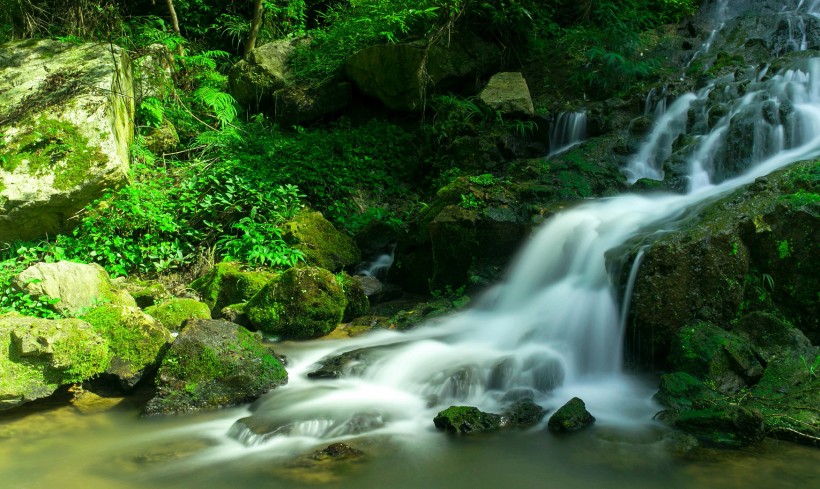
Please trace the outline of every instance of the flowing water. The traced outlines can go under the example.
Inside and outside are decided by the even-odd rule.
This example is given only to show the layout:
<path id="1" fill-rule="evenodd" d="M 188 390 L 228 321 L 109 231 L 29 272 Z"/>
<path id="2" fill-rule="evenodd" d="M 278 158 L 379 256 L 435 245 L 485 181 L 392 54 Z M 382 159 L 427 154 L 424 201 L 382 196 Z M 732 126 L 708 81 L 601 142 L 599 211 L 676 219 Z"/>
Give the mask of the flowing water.
<path id="1" fill-rule="evenodd" d="M 547 156 L 550 157 L 560 154 L 580 144 L 587 136 L 587 112 L 561 112 L 552 120 L 549 135 L 549 152 Z"/>
<path id="2" fill-rule="evenodd" d="M 404 333 L 384 331 L 349 340 L 327 340 L 277 345 L 289 358 L 290 383 L 269 393 L 251 406 L 197 415 L 154 420 L 137 420 L 137 405 L 125 401 L 115 409 L 95 413 L 93 407 L 45 405 L 25 412 L 0 415 L 0 474 L 4 487 L 26 488 L 245 487 L 290 487 L 324 483 L 324 487 L 490 488 L 511 483 L 520 487 L 718 487 L 816 487 L 820 482 L 818 451 L 772 441 L 752 452 L 718 452 L 708 460 L 681 462 L 668 453 L 667 431 L 651 419 L 660 408 L 650 399 L 658 381 L 622 372 L 624 310 L 607 269 L 607 253 L 646 230 L 668 227 L 688 209 L 791 163 L 820 155 L 820 60 L 805 60 L 781 73 L 751 72 L 743 96 L 733 93 L 734 79 L 717 80 L 697 93 L 685 94 L 664 110 L 642 148 L 625 170 L 630 180 L 663 177 L 676 140 L 684 133 L 694 141 L 683 162 L 688 189 L 686 194 L 628 195 L 585 203 L 549 219 L 515 260 L 506 280 L 487 293 L 473 308 Z M 553 411 L 573 396 L 581 397 L 598 420 L 594 427 L 569 437 L 553 437 L 541 427 L 483 437 L 452 438 L 434 431 L 431 418 L 450 405 L 472 405 L 496 413 L 524 396 Z M 367 452 L 364 462 L 321 468 L 294 458 L 335 442 L 345 442 Z M 316 380 L 306 377 L 322 359 L 355 350 L 362 353 L 340 379 Z M 727 151 L 738 131 L 746 135 L 741 168 Z M 721 108 L 718 115 L 710 112 L 717 103 Z"/>

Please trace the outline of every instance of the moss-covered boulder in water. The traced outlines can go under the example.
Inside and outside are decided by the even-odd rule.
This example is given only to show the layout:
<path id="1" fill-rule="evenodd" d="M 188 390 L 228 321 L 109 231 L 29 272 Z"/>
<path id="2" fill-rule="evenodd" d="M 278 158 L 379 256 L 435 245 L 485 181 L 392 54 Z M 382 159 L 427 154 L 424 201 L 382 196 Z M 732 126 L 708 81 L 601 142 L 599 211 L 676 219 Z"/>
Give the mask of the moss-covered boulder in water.
<path id="1" fill-rule="evenodd" d="M 163 359 L 157 375 L 157 393 L 147 404 L 144 412 L 148 415 L 174 414 L 225 407 L 252 401 L 269 390 L 287 382 L 287 373 L 281 363 L 262 342 L 259 336 L 236 324 L 220 320 L 188 320 L 182 330 Z"/>
<path id="2" fill-rule="evenodd" d="M 443 411 L 439 412 L 433 421 L 437 429 L 454 434 L 464 434 L 498 430 L 501 426 L 502 420 L 502 416 L 497 414 L 482 412 L 478 408 L 470 406 L 451 406 Z"/>
<path id="3" fill-rule="evenodd" d="M 12 286 L 34 297 L 41 298 L 49 297 L 60 299 L 53 306 L 56 311 L 65 315 L 75 315 L 103 303 L 134 307 L 136 303 L 129 293 L 112 282 L 107 272 L 97 264 L 84 264 L 65 261 L 52 263 L 38 263 L 31 266 L 13 278 Z"/>
<path id="4" fill-rule="evenodd" d="M 207 274 L 191 283 L 190 287 L 199 293 L 207 306 L 216 313 L 228 305 L 245 302 L 261 290 L 274 276 L 273 272 L 261 270 L 253 271 L 242 269 L 240 264 L 235 262 L 223 262 L 214 266 Z"/>
<path id="5" fill-rule="evenodd" d="M 733 448 L 749 445 L 758 442 L 764 438 L 765 434 L 763 417 L 759 411 L 740 406 L 728 404 L 721 404 L 716 406 L 699 409 L 684 410 L 672 416 L 671 425 L 693 435 L 709 445 Z M 670 422 L 669 418 L 664 420 Z"/>
<path id="6" fill-rule="evenodd" d="M 109 364 L 110 357 L 108 342 L 87 323 L 78 319 L 51 320 L 8 314 L 0 317 L 0 410 L 12 408 L 30 401 L 50 396 L 59 386 L 80 382 L 103 372 Z"/>
<path id="7" fill-rule="evenodd" d="M 97 333 L 107 340 L 111 359 L 106 368 L 105 373 L 115 376 L 123 389 L 132 389 L 155 364 L 162 350 L 172 339 L 170 332 L 159 321 L 137 308 L 107 304 L 92 310 L 84 315 L 83 319 L 91 325 Z"/>
<path id="8" fill-rule="evenodd" d="M 193 299 L 183 298 L 171 298 L 159 304 L 146 308 L 145 312 L 161 322 L 163 326 L 173 331 L 178 330 L 181 324 L 188 319 L 211 319 L 211 312 L 206 304 Z"/>
<path id="9" fill-rule="evenodd" d="M 305 339 L 321 336 L 330 332 L 341 322 L 346 303 L 345 293 L 335 276 L 325 269 L 312 267 L 291 268 L 272 280 L 255 296 L 246 305 L 245 312 L 253 326 L 265 332 L 286 338 Z"/>
<path id="10" fill-rule="evenodd" d="M 342 273 L 341 278 L 341 284 L 343 288 L 346 300 L 346 305 L 342 321 L 347 322 L 367 314 L 370 308 L 370 302 L 360 281 L 346 273 Z"/>
<path id="11" fill-rule="evenodd" d="M 283 237 L 288 244 L 303 253 L 307 264 L 323 268 L 335 272 L 345 267 L 357 264 L 361 261 L 361 253 L 352 238 L 340 232 L 318 212 L 304 209 L 283 226 Z"/>
<path id="12" fill-rule="evenodd" d="M 584 428 L 593 424 L 597 420 L 586 410 L 585 403 L 579 398 L 573 398 L 560 408 L 551 416 L 548 422 L 548 429 L 553 432 L 558 433 L 574 431 Z"/>

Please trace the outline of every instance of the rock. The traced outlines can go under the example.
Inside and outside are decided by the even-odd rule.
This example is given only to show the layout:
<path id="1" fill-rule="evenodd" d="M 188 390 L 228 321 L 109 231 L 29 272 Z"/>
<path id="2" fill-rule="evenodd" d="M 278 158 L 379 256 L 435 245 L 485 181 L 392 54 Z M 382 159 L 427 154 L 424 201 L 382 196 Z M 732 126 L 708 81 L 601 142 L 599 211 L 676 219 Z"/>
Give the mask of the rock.
<path id="1" fill-rule="evenodd" d="M 325 269 L 313 267 L 290 268 L 272 280 L 248 302 L 245 311 L 252 325 L 265 332 L 285 338 L 298 339 L 306 339 L 325 335 L 332 331 L 340 322 L 346 305 L 346 298 L 341 286 L 334 275 Z"/>
<path id="2" fill-rule="evenodd" d="M 352 238 L 340 232 L 318 212 L 304 209 L 283 225 L 283 239 L 290 245 L 303 253 L 307 264 L 323 268 L 335 272 L 345 267 L 360 263 L 361 255 Z"/>
<path id="3" fill-rule="evenodd" d="M 275 120 L 281 124 L 290 125 L 294 124 L 303 125 L 317 120 L 326 115 L 339 112 L 348 106 L 352 97 L 352 91 L 350 83 L 331 80 L 316 86 L 295 85 L 283 88 L 274 92 L 273 97 L 275 101 L 272 111 Z"/>
<path id="4" fill-rule="evenodd" d="M 103 372 L 109 364 L 110 356 L 107 341 L 87 323 L 78 319 L 67 319 L 53 320 L 12 315 L 0 315 L 0 410 L 9 409 L 34 400 L 50 396 L 62 385 L 81 382 Z"/>
<path id="5" fill-rule="evenodd" d="M 702 322 L 720 326 L 731 324 L 735 319 L 755 310 L 770 311 L 787 319 L 813 341 L 820 341 L 820 303 L 816 300 L 820 279 L 813 270 L 820 269 L 819 229 L 820 201 L 817 197 L 820 165 L 816 160 L 794 164 L 701 209 L 678 230 L 663 236 L 645 254 L 637 275 L 630 307 L 631 319 L 627 336 L 635 339 L 632 357 L 640 364 L 652 364 L 665 368 L 672 342 L 681 327 Z"/>
<path id="6" fill-rule="evenodd" d="M 366 365 L 367 354 L 373 350 L 365 348 L 354 350 L 337 355 L 330 358 L 326 358 L 319 361 L 320 367 L 308 373 L 307 377 L 313 379 L 333 379 L 338 378 L 344 375 L 349 375 L 355 373 L 357 368 L 360 369 Z"/>
<path id="7" fill-rule="evenodd" d="M 461 33 L 452 37 L 448 36 L 428 49 L 425 41 L 375 45 L 364 48 L 348 59 L 345 64 L 345 72 L 362 93 L 378 99 L 390 109 L 404 111 L 417 111 L 422 109 L 425 94 L 448 88 L 470 81 L 498 66 L 501 58 L 500 48 L 473 35 Z"/>
<path id="8" fill-rule="evenodd" d="M 345 308 L 342 321 L 349 322 L 356 318 L 363 316 L 369 311 L 370 307 L 369 299 L 364 290 L 360 282 L 346 273 L 342 273 L 341 280 L 341 284 L 343 288 L 347 304 Z"/>
<path id="9" fill-rule="evenodd" d="M 495 414 L 482 412 L 477 408 L 469 406 L 451 406 L 443 411 L 439 412 L 433 421 L 437 429 L 453 434 L 466 434 L 497 430 L 502 426 L 502 416 Z"/>
<path id="10" fill-rule="evenodd" d="M 245 312 L 246 303 L 239 303 L 226 306 L 220 311 L 218 317 L 245 327 L 251 327 L 251 324 Z"/>
<path id="11" fill-rule="evenodd" d="M 560 408 L 551 416 L 548 422 L 548 429 L 555 433 L 559 433 L 579 430 L 593 424 L 596 420 L 586 409 L 584 402 L 580 398 L 573 398 Z"/>
<path id="12" fill-rule="evenodd" d="M 344 443 L 334 443 L 323 449 L 316 451 L 310 457 L 318 461 L 322 461 L 330 459 L 335 460 L 341 460 L 361 457 L 365 453 Z"/>
<path id="13" fill-rule="evenodd" d="M 136 307 L 127 307 L 108 304 L 89 311 L 81 317 L 93 327 L 95 331 L 107 340 L 111 359 L 104 373 L 115 376 L 123 390 L 130 390 L 147 374 L 151 373 L 166 345 L 172 342 L 171 334 L 160 322 Z"/>
<path id="14" fill-rule="evenodd" d="M 763 418 L 760 412 L 743 407 L 727 405 L 721 408 L 712 408 L 684 411 L 674 419 L 674 426 L 686 432 L 711 445 L 733 448 L 749 445 L 761 441 L 765 435 Z"/>
<path id="15" fill-rule="evenodd" d="M 359 283 L 359 285 L 371 305 L 400 298 L 402 294 L 401 288 L 392 284 L 386 284 L 382 282 L 377 278 L 373 276 L 367 276 L 357 275 L 352 278 Z"/>
<path id="16" fill-rule="evenodd" d="M 159 304 L 151 306 L 145 309 L 145 312 L 155 318 L 166 328 L 172 331 L 178 331 L 181 325 L 185 320 L 192 319 L 211 319 L 211 312 L 207 305 L 194 299 L 182 298 L 171 298 Z"/>
<path id="17" fill-rule="evenodd" d="M 262 343 L 260 338 L 239 325 L 220 320 L 188 320 L 182 330 L 163 359 L 157 375 L 157 393 L 147 404 L 144 411 L 146 415 L 176 414 L 236 405 L 252 401 L 269 390 L 287 382 L 287 373 L 278 359 Z"/>
<path id="18" fill-rule="evenodd" d="M 543 418 L 547 412 L 544 408 L 537 404 L 532 399 L 521 399 L 515 403 L 502 414 L 502 427 L 519 427 L 523 428 L 532 426 L 538 424 Z"/>
<path id="19" fill-rule="evenodd" d="M 108 44 L 86 44 L 78 45 L 50 40 L 27 40 L 0 45 L 0 136 L 0 242 L 35 239 L 70 231 L 76 223 L 70 219 L 106 191 L 127 184 L 129 171 L 129 151 L 134 129 L 134 105 L 131 63 L 124 49 Z"/>
<path id="20" fill-rule="evenodd" d="M 485 87 L 479 94 L 480 100 L 493 109 L 506 116 L 521 117 L 534 115 L 534 108 L 527 83 L 520 72 L 502 72 L 492 76 Z"/>
<path id="21" fill-rule="evenodd" d="M 228 305 L 245 302 L 258 293 L 276 274 L 265 270 L 256 271 L 242 270 L 241 265 L 235 262 L 223 262 L 216 265 L 207 274 L 191 283 L 190 287 L 201 295 L 203 301 L 213 311 L 220 311 Z"/>
<path id="22" fill-rule="evenodd" d="M 152 97 L 163 101 L 175 85 L 172 78 L 174 66 L 173 54 L 164 44 L 156 43 L 144 48 L 142 54 L 134 59 L 134 89 L 135 101 L 138 106 L 145 98 Z"/>
<path id="23" fill-rule="evenodd" d="M 144 140 L 145 146 L 154 154 L 160 156 L 173 152 L 177 149 L 180 143 L 180 139 L 175 127 L 170 121 L 165 118 L 158 127 L 152 127 L 145 129 Z"/>
<path id="24" fill-rule="evenodd" d="M 654 395 L 654 399 L 662 405 L 670 409 L 679 410 L 701 407 L 707 403 L 717 398 L 719 395 L 707 387 L 702 381 L 688 373 L 679 371 L 661 376 L 659 391 Z"/>
<path id="25" fill-rule="evenodd" d="M 273 93 L 278 90 L 284 88 L 292 77 L 292 71 L 288 63 L 298 47 L 308 42 L 303 38 L 295 38 L 276 41 L 262 45 L 253 50 L 245 59 L 238 62 L 232 67 L 229 76 L 230 87 L 231 93 L 240 105 L 256 109 L 273 106 Z"/>
<path id="26" fill-rule="evenodd" d="M 65 261 L 52 263 L 36 263 L 13 278 L 12 285 L 19 290 L 38 298 L 44 297 L 59 298 L 58 302 L 53 305 L 56 311 L 65 315 L 74 315 L 103 303 L 135 307 L 136 303 L 127 291 L 118 287 L 111 281 L 107 272 L 97 264 L 83 264 Z"/>
<path id="27" fill-rule="evenodd" d="M 114 280 L 115 285 L 121 285 L 134 299 L 137 306 L 144 309 L 155 304 L 171 297 L 171 295 L 167 288 L 161 283 L 157 281 L 136 279 L 132 277 L 125 279 L 119 278 Z"/>

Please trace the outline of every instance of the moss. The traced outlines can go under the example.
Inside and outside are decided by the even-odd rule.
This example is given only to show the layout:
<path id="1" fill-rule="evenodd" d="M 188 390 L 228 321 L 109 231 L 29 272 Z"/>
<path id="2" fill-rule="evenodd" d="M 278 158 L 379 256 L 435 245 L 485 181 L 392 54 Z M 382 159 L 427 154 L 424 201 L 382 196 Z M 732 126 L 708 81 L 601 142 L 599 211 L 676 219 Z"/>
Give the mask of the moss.
<path id="1" fill-rule="evenodd" d="M 191 283 L 190 287 L 200 293 L 203 300 L 211 310 L 218 311 L 228 305 L 247 301 L 256 294 L 276 275 L 272 272 L 266 271 L 250 271 L 242 270 L 241 264 L 234 262 L 224 262 L 218 264 L 204 276 Z"/>
<path id="2" fill-rule="evenodd" d="M 318 212 L 304 209 L 283 226 L 284 233 L 283 237 L 287 243 L 304 254 L 306 263 L 335 272 L 347 266 L 355 265 L 361 261 L 361 254 L 358 248 L 350 237 L 340 232 Z"/>
<path id="3" fill-rule="evenodd" d="M 558 433 L 579 430 L 592 424 L 597 420 L 586 410 L 585 403 L 579 398 L 573 398 L 560 408 L 551 416 L 548 422 L 548 430 Z"/>
<path id="4" fill-rule="evenodd" d="M 23 165 L 28 173 L 35 176 L 43 176 L 50 173 L 54 175 L 54 187 L 61 190 L 73 188 L 85 179 L 90 169 L 95 166 L 103 165 L 109 160 L 98 149 L 90 146 L 88 139 L 82 136 L 74 125 L 54 119 L 42 118 L 32 123 L 30 129 L 15 136 L 5 145 L 4 152 L 0 154 L 0 167 L 9 172 L 14 172 Z"/>
<path id="5" fill-rule="evenodd" d="M 346 303 L 345 295 L 335 276 L 325 269 L 312 267 L 289 269 L 266 285 L 260 292 L 249 301 L 245 309 L 248 317 L 252 324 L 263 331 L 286 338 L 305 339 L 324 335 L 335 329 L 341 320 Z"/>
<path id="6" fill-rule="evenodd" d="M 669 374 L 665 374 L 661 376 L 659 392 L 655 394 L 654 399 L 662 405 L 668 408 L 675 409 L 688 409 L 702 405 L 707 402 L 716 398 L 717 394 L 706 386 L 704 383 L 686 372 L 676 372 Z"/>
<path id="7" fill-rule="evenodd" d="M 152 323 L 151 318 L 144 316 L 137 310 L 109 304 L 94 309 L 82 316 L 94 329 L 108 341 L 112 360 L 116 358 L 128 365 L 133 373 L 155 362 L 157 355 L 161 349 L 170 339 L 168 332 Z"/>
<path id="8" fill-rule="evenodd" d="M 370 302 L 363 289 L 361 283 L 343 271 L 341 274 L 337 275 L 337 279 L 343 289 L 346 300 L 346 304 L 343 315 L 343 322 L 349 322 L 356 318 L 367 314 L 370 308 Z"/>
<path id="9" fill-rule="evenodd" d="M 437 429 L 456 434 L 463 434 L 495 430 L 501 427 L 502 416 L 495 414 L 482 412 L 477 408 L 470 406 L 451 406 L 443 411 L 439 412 L 433 421 Z"/>
<path id="10" fill-rule="evenodd" d="M 173 298 L 156 305 L 145 308 L 145 312 L 159 321 L 167 328 L 174 331 L 178 330 L 183 321 L 190 319 L 207 319 L 211 318 L 211 312 L 207 305 L 194 299 L 180 298 Z"/>

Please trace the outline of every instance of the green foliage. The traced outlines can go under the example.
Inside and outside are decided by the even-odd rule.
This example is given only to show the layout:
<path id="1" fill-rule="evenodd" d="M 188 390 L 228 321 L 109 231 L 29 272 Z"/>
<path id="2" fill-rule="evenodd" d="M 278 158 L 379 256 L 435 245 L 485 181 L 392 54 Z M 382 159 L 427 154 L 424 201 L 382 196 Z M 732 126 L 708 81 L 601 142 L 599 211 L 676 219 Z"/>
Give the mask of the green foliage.
<path id="1" fill-rule="evenodd" d="M 818 354 L 810 365 L 802 354 L 800 358 L 805 367 L 807 372 L 812 380 L 816 379 L 820 370 L 820 354 Z"/>
<path id="2" fill-rule="evenodd" d="M 778 242 L 777 251 L 778 249 L 778 256 L 781 260 L 792 256 L 792 251 L 788 240 L 783 240 Z"/>

